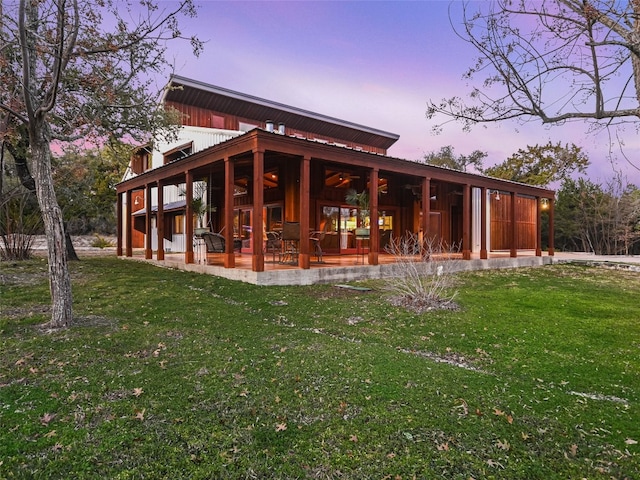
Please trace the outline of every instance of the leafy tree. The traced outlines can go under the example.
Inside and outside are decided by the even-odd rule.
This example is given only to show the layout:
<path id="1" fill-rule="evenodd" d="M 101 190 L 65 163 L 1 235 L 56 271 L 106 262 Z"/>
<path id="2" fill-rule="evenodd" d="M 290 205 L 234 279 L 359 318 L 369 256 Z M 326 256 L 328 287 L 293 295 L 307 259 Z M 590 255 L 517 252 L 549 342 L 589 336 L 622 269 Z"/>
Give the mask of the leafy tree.
<path id="1" fill-rule="evenodd" d="M 459 171 L 468 171 L 469 166 L 479 171 L 482 171 L 483 160 L 487 157 L 487 153 L 482 151 L 476 150 L 469 155 L 455 155 L 453 146 L 448 145 L 443 147 L 437 152 L 431 152 L 423 156 L 423 162 L 427 164 L 443 167 Z"/>
<path id="2" fill-rule="evenodd" d="M 30 170 L 33 176 L 48 243 L 50 287 L 52 302 L 50 327 L 68 326 L 72 321 L 72 294 L 65 247 L 63 217 L 53 186 L 51 143 L 56 141 L 67 142 L 83 139 L 99 144 L 107 138 L 129 137 L 136 139 L 166 123 L 167 115 L 158 104 L 152 81 L 153 74 L 164 71 L 168 65 L 164 57 L 165 41 L 181 37 L 177 22 L 180 15 L 196 15 L 192 0 L 180 0 L 171 11 L 161 11 L 155 2 L 144 1 L 134 5 L 133 1 L 95 0 L 48 0 L 36 1 L 21 0 L 2 3 L 0 14 L 0 99 L 0 134 L 7 143 L 14 144 L 19 136 L 17 130 L 22 124 L 28 133 Z M 197 39 L 191 38 L 196 53 L 202 45 Z"/>
<path id="3" fill-rule="evenodd" d="M 558 192 L 556 207 L 557 226 L 555 233 L 556 244 L 564 250 L 584 251 L 607 255 L 636 253 L 640 248 L 640 190 L 633 185 L 625 185 L 621 178 L 617 178 L 603 186 L 583 178 L 566 180 Z"/>
<path id="4" fill-rule="evenodd" d="M 466 79 L 478 79 L 481 86 L 473 87 L 469 95 L 470 103 L 457 96 L 428 105 L 427 118 L 442 114 L 450 119 L 462 122 L 466 129 L 478 123 L 515 119 L 538 119 L 547 124 L 578 120 L 587 120 L 603 126 L 629 121 L 635 124 L 640 114 L 640 37 L 638 33 L 638 19 L 640 15 L 640 1 L 616 2 L 608 0 L 552 0 L 543 2 L 526 0 L 500 1 L 463 3 L 463 28 L 458 34 L 477 49 L 479 57 L 466 73 Z"/>
<path id="5" fill-rule="evenodd" d="M 521 149 L 503 162 L 483 171 L 486 175 L 533 185 L 546 186 L 557 181 L 566 181 L 573 172 L 584 172 L 589 163 L 588 157 L 582 152 L 581 148 L 573 144 L 563 146 L 559 143 L 555 144 L 549 143 L 542 146 L 527 146 L 526 150 Z"/>
<path id="6" fill-rule="evenodd" d="M 115 231 L 116 219 L 114 206 L 116 202 L 115 185 L 121 180 L 127 165 L 131 146 L 125 144 L 118 144 L 97 150 L 81 151 L 73 148 L 62 156 L 53 160 L 53 171 L 55 187 L 67 229 L 70 233 L 77 234 L 96 233 L 110 234 Z"/>

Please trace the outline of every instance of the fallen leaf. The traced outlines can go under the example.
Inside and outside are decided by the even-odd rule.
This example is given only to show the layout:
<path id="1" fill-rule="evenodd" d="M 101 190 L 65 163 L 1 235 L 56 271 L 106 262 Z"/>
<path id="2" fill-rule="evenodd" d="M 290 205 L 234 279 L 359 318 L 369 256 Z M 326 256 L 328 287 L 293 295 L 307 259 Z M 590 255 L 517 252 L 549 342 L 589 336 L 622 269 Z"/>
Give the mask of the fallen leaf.
<path id="1" fill-rule="evenodd" d="M 456 409 L 460 409 L 460 411 L 459 415 L 462 416 L 467 416 L 468 414 L 468 406 L 467 402 L 464 399 L 460 398 L 457 400 L 462 403 L 459 403 L 461 404 L 454 407 Z"/>
<path id="2" fill-rule="evenodd" d="M 280 397 L 278 396 L 275 397 L 275 402 L 278 403 L 282 402 L 281 401 Z"/>
<path id="3" fill-rule="evenodd" d="M 506 451 L 510 450 L 510 445 L 507 440 L 502 441 L 498 440 L 498 441 L 496 444 L 496 446 L 502 450 Z"/>
<path id="4" fill-rule="evenodd" d="M 513 423 L 513 419 L 512 415 L 507 415 L 506 418 L 508 423 L 511 424 Z"/>
<path id="5" fill-rule="evenodd" d="M 577 455 L 578 447 L 576 444 L 572 444 L 570 448 L 570 454 L 573 458 L 574 457 Z"/>
<path id="6" fill-rule="evenodd" d="M 506 414 L 501 410 L 497 408 L 494 408 L 494 415 L 498 416 L 502 416 Z"/>
<path id="7" fill-rule="evenodd" d="M 278 432 L 287 430 L 287 426 L 286 423 L 280 423 L 276 425 L 276 427 L 275 431 Z"/>
<path id="8" fill-rule="evenodd" d="M 448 442 L 444 442 L 446 443 L 438 444 L 437 446 L 437 450 L 440 451 L 449 451 L 449 447 Z"/>
<path id="9" fill-rule="evenodd" d="M 530 436 L 528 433 L 522 432 L 521 433 L 522 439 L 526 441 L 527 440 L 531 437 Z"/>
<path id="10" fill-rule="evenodd" d="M 46 438 L 50 438 L 56 436 L 57 434 L 56 430 L 51 430 L 51 431 L 45 434 L 44 437 Z"/>
<path id="11" fill-rule="evenodd" d="M 638 441 L 634 440 L 630 438 L 628 438 L 625 440 L 625 444 L 629 445 L 633 445 L 638 444 Z"/>
<path id="12" fill-rule="evenodd" d="M 47 425 L 54 419 L 56 415 L 54 414 L 49 413 L 45 413 L 41 418 L 40 416 L 40 421 L 42 425 Z"/>
<path id="13" fill-rule="evenodd" d="M 487 464 L 491 467 L 499 467 L 503 469 L 504 469 L 504 466 L 498 462 L 491 459 L 489 459 L 488 461 L 487 459 Z"/>
<path id="14" fill-rule="evenodd" d="M 136 411 L 136 413 L 135 418 L 141 421 L 144 421 L 144 417 L 146 409 L 142 409 L 141 411 Z"/>
<path id="15" fill-rule="evenodd" d="M 358 437 L 355 435 L 351 435 L 350 437 L 350 441 L 356 443 L 358 442 Z"/>
<path id="16" fill-rule="evenodd" d="M 136 397 L 138 397 L 144 392 L 142 388 L 134 388 L 133 391 L 133 395 Z"/>

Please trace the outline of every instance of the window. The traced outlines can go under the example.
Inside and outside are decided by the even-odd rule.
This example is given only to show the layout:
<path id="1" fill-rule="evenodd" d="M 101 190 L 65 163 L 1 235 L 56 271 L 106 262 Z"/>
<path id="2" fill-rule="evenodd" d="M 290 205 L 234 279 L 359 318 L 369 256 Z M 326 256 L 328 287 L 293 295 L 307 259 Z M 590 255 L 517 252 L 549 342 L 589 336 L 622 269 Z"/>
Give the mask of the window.
<path id="1" fill-rule="evenodd" d="M 189 155 L 193 152 L 193 142 L 189 142 L 189 143 L 176 147 L 164 153 L 164 164 L 167 164 L 176 160 L 180 159 Z"/>
<path id="2" fill-rule="evenodd" d="M 185 216 L 183 215 L 176 215 L 175 217 L 174 215 L 173 228 L 173 233 L 176 234 L 183 234 L 184 232 L 184 222 Z"/>
<path id="3" fill-rule="evenodd" d="M 224 129 L 224 117 L 218 115 L 212 114 L 211 113 L 210 122 L 210 127 L 213 128 L 217 128 Z"/>

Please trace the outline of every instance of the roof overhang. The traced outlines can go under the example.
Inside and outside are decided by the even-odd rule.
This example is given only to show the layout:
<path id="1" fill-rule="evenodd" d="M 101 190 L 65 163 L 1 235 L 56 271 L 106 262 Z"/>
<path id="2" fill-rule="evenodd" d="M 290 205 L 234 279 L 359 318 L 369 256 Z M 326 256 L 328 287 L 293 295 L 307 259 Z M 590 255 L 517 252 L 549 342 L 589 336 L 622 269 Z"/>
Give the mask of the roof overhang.
<path id="1" fill-rule="evenodd" d="M 176 75 L 172 75 L 163 97 L 163 101 L 167 101 L 190 105 L 247 118 L 270 120 L 276 123 L 283 123 L 290 128 L 325 136 L 384 149 L 388 149 L 399 139 L 399 135 L 294 107 L 190 79 Z"/>
<path id="2" fill-rule="evenodd" d="M 432 180 L 495 190 L 508 191 L 521 195 L 528 195 L 536 197 L 554 198 L 555 192 L 546 188 L 425 164 L 414 162 L 409 160 L 366 152 L 289 136 L 284 136 L 255 129 L 250 132 L 226 141 L 119 183 L 116 188 L 119 193 L 129 190 L 143 188 L 148 185 L 154 185 L 161 181 L 166 184 L 171 181 L 184 181 L 185 171 L 200 169 L 214 164 L 223 165 L 225 158 L 245 157 L 258 150 L 314 159 L 333 163 L 365 168 L 376 168 L 380 171 L 427 178 Z"/>

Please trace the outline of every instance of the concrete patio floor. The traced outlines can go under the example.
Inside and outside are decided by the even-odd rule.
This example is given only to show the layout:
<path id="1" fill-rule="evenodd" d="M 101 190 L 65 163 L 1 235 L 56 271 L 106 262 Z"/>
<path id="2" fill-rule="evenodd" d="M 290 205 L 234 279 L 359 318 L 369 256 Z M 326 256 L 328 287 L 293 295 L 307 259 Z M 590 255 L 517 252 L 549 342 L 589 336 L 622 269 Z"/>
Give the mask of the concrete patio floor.
<path id="1" fill-rule="evenodd" d="M 251 271 L 251 254 L 235 254 L 235 268 L 225 268 L 222 264 L 222 255 L 209 254 L 208 259 L 196 256 L 195 263 L 184 264 L 184 254 L 165 254 L 165 260 L 159 261 L 154 258 L 147 260 L 143 259 L 142 251 L 135 251 L 133 256 L 120 258 L 144 261 L 160 266 L 213 275 L 258 285 L 308 285 L 320 283 L 337 283 L 371 279 L 387 278 L 394 275 L 395 256 L 380 253 L 378 265 L 368 265 L 366 256 L 358 255 L 324 255 L 322 263 L 317 262 L 314 256 L 309 269 L 301 269 L 296 265 L 281 264 L 270 256 L 265 256 L 265 270 L 261 272 Z M 477 255 L 473 255 L 471 260 L 462 260 L 460 255 L 447 259 L 448 272 L 539 266 L 553 263 L 553 258 L 545 254 L 539 258 L 532 252 L 526 252 L 515 258 L 511 258 L 508 252 L 502 253 L 493 252 L 489 259 L 483 260 Z"/>

